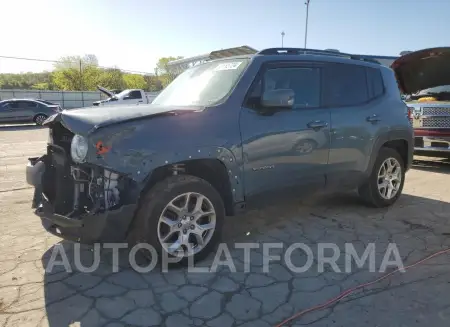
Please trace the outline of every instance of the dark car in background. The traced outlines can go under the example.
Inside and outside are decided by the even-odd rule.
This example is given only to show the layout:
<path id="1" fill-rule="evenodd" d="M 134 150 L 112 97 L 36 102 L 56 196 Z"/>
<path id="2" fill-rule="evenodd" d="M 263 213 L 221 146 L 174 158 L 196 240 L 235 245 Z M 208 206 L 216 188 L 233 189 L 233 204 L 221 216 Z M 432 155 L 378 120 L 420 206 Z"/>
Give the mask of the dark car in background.
<path id="1" fill-rule="evenodd" d="M 35 123 L 40 126 L 48 117 L 62 110 L 60 106 L 56 104 L 51 104 L 36 100 L 28 99 L 12 99 L 0 101 L 0 123 Z"/>

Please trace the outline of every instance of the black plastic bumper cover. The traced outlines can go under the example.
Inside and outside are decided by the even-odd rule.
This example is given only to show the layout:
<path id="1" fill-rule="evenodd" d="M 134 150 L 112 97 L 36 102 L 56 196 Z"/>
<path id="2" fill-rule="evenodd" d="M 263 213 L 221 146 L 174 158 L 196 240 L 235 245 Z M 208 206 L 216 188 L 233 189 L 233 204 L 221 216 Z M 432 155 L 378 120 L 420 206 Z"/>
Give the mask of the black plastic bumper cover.
<path id="1" fill-rule="evenodd" d="M 30 158 L 29 163 L 26 168 L 26 176 L 27 182 L 35 188 L 33 203 L 33 208 L 37 208 L 35 214 L 40 217 L 44 228 L 49 232 L 64 239 L 85 243 L 104 242 L 121 242 L 126 240 L 127 233 L 135 212 L 137 205 L 135 204 L 124 205 L 116 209 L 92 214 L 87 213 L 72 217 L 69 217 L 55 213 L 52 205 L 48 201 L 43 193 L 41 184 L 43 172 L 45 168 L 42 163 L 38 158 Z"/>
<path id="2" fill-rule="evenodd" d="M 49 206 L 41 202 L 44 205 L 36 210 L 36 214 L 41 218 L 43 227 L 49 232 L 62 238 L 83 243 L 108 242 L 121 242 L 126 241 L 127 232 L 134 215 L 136 205 L 125 205 L 117 209 L 96 214 L 85 214 L 78 217 L 71 218 L 53 213 L 49 210 L 44 208 Z"/>

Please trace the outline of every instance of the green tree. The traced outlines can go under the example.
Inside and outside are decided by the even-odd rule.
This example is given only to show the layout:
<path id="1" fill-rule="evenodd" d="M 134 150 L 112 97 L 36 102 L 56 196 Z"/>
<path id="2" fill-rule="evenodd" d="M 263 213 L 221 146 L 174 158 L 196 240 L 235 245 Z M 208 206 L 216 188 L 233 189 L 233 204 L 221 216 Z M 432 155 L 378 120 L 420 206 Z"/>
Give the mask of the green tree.
<path id="1" fill-rule="evenodd" d="M 86 55 L 82 57 L 78 56 L 70 56 L 61 58 L 54 66 L 53 79 L 54 83 L 58 89 L 65 90 L 75 90 L 79 91 L 84 90 L 95 90 L 100 77 L 101 71 L 98 67 L 98 59 L 93 55 Z"/>
<path id="2" fill-rule="evenodd" d="M 180 56 L 175 57 L 171 56 L 169 57 L 163 57 L 159 59 L 156 65 L 155 71 L 161 82 L 163 88 L 165 87 L 173 81 L 178 74 L 179 73 L 170 68 L 169 63 L 169 62 L 183 58 L 184 57 Z"/>
<path id="3" fill-rule="evenodd" d="M 49 89 L 49 84 L 47 83 L 37 83 L 33 85 L 32 84 L 31 88 L 37 90 L 49 90 L 50 88 Z"/>
<path id="4" fill-rule="evenodd" d="M 50 88 L 53 86 L 51 82 L 51 72 L 46 72 L 36 73 L 26 72 L 28 73 L 14 74 L 0 74 L 0 87 L 3 89 L 30 89 L 33 85 L 41 83 L 48 83 L 48 87 Z"/>
<path id="5" fill-rule="evenodd" d="M 170 68 L 168 64 L 169 62 L 183 58 L 182 56 L 172 57 L 174 56 L 171 56 L 167 57 L 163 57 L 159 59 L 156 65 L 156 71 L 157 75 L 159 75 L 170 74 L 171 72 Z"/>
<path id="6" fill-rule="evenodd" d="M 59 70 L 54 71 L 53 75 L 53 79 L 54 83 L 58 89 L 63 90 L 74 90 L 78 91 L 85 90 L 95 90 L 98 83 L 99 77 L 101 71 L 96 67 L 86 67 L 81 71 L 74 68 L 70 68 Z"/>
<path id="7" fill-rule="evenodd" d="M 156 92 L 161 91 L 163 87 L 162 86 L 161 80 L 157 77 L 159 76 L 151 75 L 145 75 L 144 78 L 146 82 L 147 86 L 147 90 L 152 92 Z"/>
<path id="8" fill-rule="evenodd" d="M 106 88 L 111 89 L 121 89 L 125 88 L 125 85 L 122 71 L 119 69 L 114 68 L 110 69 L 104 69 L 101 73 L 99 77 L 98 84 Z"/>
<path id="9" fill-rule="evenodd" d="M 144 76 L 136 74 L 125 74 L 123 77 L 125 84 L 126 88 L 133 89 L 147 89 L 147 84 L 144 78 Z"/>

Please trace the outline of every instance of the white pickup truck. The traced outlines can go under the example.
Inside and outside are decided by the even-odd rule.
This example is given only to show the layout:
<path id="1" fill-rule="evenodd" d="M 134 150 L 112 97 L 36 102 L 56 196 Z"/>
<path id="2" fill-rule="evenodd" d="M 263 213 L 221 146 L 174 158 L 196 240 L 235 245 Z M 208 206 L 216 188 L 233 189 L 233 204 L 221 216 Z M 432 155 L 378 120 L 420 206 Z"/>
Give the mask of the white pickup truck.
<path id="1" fill-rule="evenodd" d="M 121 105 L 128 104 L 132 105 L 139 104 L 148 104 L 152 102 L 155 97 L 156 97 L 157 93 L 153 92 L 146 92 L 141 89 L 127 89 L 117 94 L 100 86 L 97 88 L 108 97 L 107 99 L 93 102 L 93 106 L 102 106 Z"/>

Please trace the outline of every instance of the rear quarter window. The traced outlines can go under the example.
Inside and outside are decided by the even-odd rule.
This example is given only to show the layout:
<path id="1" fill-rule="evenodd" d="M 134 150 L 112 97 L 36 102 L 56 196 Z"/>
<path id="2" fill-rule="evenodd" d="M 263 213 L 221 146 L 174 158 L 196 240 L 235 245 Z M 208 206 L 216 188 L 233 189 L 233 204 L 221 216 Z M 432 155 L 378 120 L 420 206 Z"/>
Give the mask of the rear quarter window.
<path id="1" fill-rule="evenodd" d="M 375 68 L 367 67 L 366 66 L 367 77 L 367 81 L 369 96 L 370 99 L 374 99 L 379 97 L 384 94 L 384 85 L 382 76 L 380 70 Z"/>

